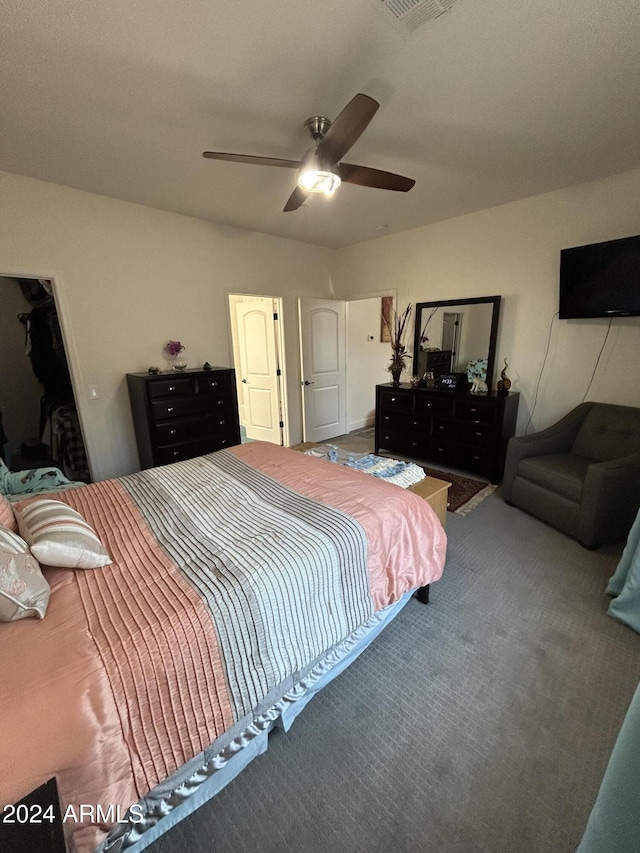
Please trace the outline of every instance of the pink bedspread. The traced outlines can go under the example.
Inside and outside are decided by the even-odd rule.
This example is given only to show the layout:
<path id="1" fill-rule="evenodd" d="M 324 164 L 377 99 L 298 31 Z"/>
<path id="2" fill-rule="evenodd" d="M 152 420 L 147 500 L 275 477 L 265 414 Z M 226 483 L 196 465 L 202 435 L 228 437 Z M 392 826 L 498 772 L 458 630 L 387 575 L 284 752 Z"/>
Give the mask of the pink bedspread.
<path id="1" fill-rule="evenodd" d="M 3 655 L 3 700 L 0 707 L 0 804 L 16 801 L 51 777 L 57 776 L 63 812 L 69 804 L 119 805 L 122 812 L 151 788 L 205 748 L 246 714 L 255 694 L 242 692 L 229 672 L 230 654 L 224 640 L 230 628 L 216 623 L 210 604 L 190 575 L 197 559 L 176 557 L 176 544 L 155 528 L 171 515 L 170 536 L 187 536 L 183 549 L 191 555 L 190 535 L 201 549 L 220 528 L 220 517 L 208 518 L 202 507 L 207 498 L 199 478 L 209 474 L 204 462 L 192 461 L 59 493 L 58 497 L 79 511 L 94 527 L 114 560 L 111 566 L 91 571 L 44 568 L 52 590 L 47 618 L 0 625 Z M 436 581 L 442 573 L 447 537 L 430 506 L 412 493 L 354 470 L 268 444 L 253 443 L 234 448 L 226 458 L 238 460 L 300 495 L 335 509 L 357 523 L 365 533 L 369 593 L 375 611 L 399 599 L 406 590 Z M 92 850 L 110 827 L 104 823 L 67 821 L 65 825 L 68 847 L 78 853 Z M 291 647 L 292 672 L 299 671 L 303 660 L 297 640 Z M 185 494 L 171 495 L 175 483 L 184 472 Z M 235 483 L 229 500 L 237 501 L 245 487 Z M 138 496 L 152 487 L 160 490 L 147 500 Z M 222 486 L 216 481 L 211 493 L 217 497 Z M 309 655 L 319 652 L 311 643 Z"/>

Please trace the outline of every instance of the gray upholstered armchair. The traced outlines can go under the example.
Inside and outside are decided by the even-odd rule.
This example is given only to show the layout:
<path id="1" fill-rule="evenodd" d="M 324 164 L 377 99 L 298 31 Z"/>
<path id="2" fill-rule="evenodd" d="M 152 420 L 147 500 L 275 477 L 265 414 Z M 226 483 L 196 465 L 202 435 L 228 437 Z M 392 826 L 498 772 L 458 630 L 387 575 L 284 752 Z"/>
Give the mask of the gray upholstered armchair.
<path id="1" fill-rule="evenodd" d="M 502 495 L 506 502 L 519 507 L 576 538 L 586 547 L 593 548 L 601 544 L 626 538 L 640 505 L 640 408 L 587 402 L 577 407 L 553 426 L 532 435 L 511 438 L 508 445 Z"/>

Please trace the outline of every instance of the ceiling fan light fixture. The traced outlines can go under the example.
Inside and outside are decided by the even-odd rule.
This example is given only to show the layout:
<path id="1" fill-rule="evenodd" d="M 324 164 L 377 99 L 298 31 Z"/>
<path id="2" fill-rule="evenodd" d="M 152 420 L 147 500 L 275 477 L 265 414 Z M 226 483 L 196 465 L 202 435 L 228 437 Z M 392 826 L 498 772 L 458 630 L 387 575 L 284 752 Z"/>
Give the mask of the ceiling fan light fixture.
<path id="1" fill-rule="evenodd" d="M 297 180 L 298 186 L 307 192 L 318 193 L 323 193 L 328 196 L 332 195 L 341 183 L 340 176 L 331 171 L 327 170 L 312 168 L 304 168 L 299 174 Z"/>

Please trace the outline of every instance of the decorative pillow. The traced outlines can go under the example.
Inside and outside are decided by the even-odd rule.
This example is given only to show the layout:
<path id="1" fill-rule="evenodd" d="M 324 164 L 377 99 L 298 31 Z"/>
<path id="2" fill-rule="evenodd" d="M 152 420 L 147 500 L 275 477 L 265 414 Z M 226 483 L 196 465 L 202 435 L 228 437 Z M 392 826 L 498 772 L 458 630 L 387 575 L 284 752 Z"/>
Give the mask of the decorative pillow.
<path id="1" fill-rule="evenodd" d="M 111 559 L 94 530 L 79 513 L 61 501 L 50 499 L 39 499 L 15 509 L 20 533 L 28 544 L 34 557 L 42 564 L 59 567 L 90 569 L 104 566 L 111 563 Z"/>
<path id="2" fill-rule="evenodd" d="M 29 548 L 27 544 L 18 534 L 7 527 L 6 525 L 0 524 L 0 549 L 5 552 L 10 554 L 25 553 L 29 553 Z"/>
<path id="3" fill-rule="evenodd" d="M 28 545 L 16 534 L 0 525 L 0 621 L 5 622 L 14 621 L 33 616 L 44 619 L 50 595 L 50 588 L 42 573 L 36 560 L 29 552 Z"/>
<path id="4" fill-rule="evenodd" d="M 0 524 L 12 531 L 17 531 L 18 527 L 11 504 L 9 502 L 4 496 L 0 494 Z"/>

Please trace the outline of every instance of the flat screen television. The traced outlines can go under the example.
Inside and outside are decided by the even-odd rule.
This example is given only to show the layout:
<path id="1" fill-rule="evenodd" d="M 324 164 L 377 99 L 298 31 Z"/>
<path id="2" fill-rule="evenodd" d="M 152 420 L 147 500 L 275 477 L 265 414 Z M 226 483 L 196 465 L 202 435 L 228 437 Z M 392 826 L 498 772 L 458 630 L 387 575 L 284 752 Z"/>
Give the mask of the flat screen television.
<path id="1" fill-rule="evenodd" d="M 640 235 L 600 243 L 564 249 L 560 253 L 559 317 L 563 319 L 632 316 L 640 316 Z"/>

